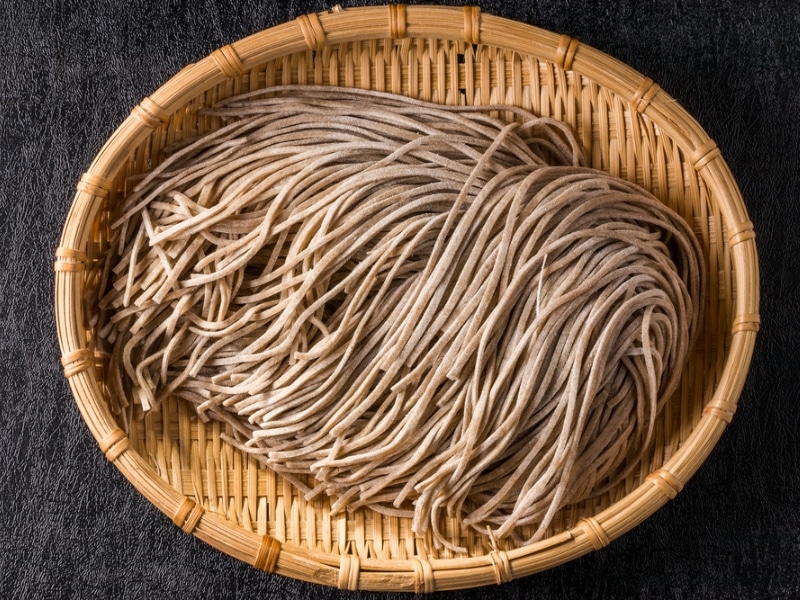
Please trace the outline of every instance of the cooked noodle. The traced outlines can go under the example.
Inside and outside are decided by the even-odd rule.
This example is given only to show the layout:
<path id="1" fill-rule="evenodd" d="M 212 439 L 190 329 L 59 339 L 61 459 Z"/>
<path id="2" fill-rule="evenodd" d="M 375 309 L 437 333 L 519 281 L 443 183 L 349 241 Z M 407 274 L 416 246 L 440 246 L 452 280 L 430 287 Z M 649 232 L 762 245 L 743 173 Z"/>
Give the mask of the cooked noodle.
<path id="1" fill-rule="evenodd" d="M 225 100 L 205 113 L 228 121 L 225 126 L 178 149 L 142 180 L 114 214 L 108 292 L 100 305 L 111 315 L 100 334 L 113 344 L 109 381 L 113 396 L 149 411 L 170 395 L 192 401 L 200 415 L 228 422 L 234 435 L 229 440 L 293 482 L 308 497 L 331 495 L 332 512 L 366 505 L 382 513 L 413 518 L 413 531 L 458 551 L 439 526 L 444 513 L 497 538 L 540 539 L 559 508 L 611 488 L 626 476 L 652 437 L 657 413 L 675 390 L 698 324 L 702 274 L 699 246 L 684 220 L 637 186 L 586 167 L 578 144 L 566 125 L 511 107 L 444 107 L 380 93 L 326 88 L 280 87 Z M 519 538 L 522 525 L 533 526 L 533 538 Z"/>

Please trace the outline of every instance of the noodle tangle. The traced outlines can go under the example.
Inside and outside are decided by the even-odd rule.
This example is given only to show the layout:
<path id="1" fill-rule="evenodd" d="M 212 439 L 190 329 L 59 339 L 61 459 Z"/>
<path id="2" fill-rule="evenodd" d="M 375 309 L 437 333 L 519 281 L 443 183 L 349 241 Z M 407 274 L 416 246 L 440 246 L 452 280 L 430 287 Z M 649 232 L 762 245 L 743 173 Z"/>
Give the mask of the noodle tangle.
<path id="1" fill-rule="evenodd" d="M 112 347 L 108 383 L 124 414 L 152 410 L 170 395 L 192 402 L 201 418 L 219 419 L 230 426 L 229 441 L 288 479 L 309 498 L 330 495 L 332 513 L 365 505 L 381 513 L 412 518 L 414 532 L 458 551 L 441 526 L 445 514 L 483 533 L 524 543 L 542 538 L 558 509 L 609 489 L 625 478 L 653 437 L 657 414 L 676 389 L 698 327 L 703 269 L 700 247 L 682 218 L 636 185 L 586 167 L 578 141 L 564 124 L 508 106 L 440 106 L 381 93 L 342 89 L 283 86 L 230 98 L 203 112 L 227 124 L 181 146 L 141 180 L 113 214 L 100 336 Z"/>

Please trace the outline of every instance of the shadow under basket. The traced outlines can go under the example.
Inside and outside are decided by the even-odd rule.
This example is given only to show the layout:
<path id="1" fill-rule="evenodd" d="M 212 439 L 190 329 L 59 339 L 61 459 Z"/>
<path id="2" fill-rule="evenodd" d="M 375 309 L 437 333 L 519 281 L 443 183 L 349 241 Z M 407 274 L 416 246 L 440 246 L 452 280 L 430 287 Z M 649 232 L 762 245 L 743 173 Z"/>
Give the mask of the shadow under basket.
<path id="1" fill-rule="evenodd" d="M 707 457 L 734 414 L 751 359 L 758 325 L 759 286 L 754 231 L 736 184 L 717 147 L 692 117 L 650 79 L 596 50 L 567 37 L 481 13 L 478 8 L 393 6 L 345 9 L 307 15 L 233 43 L 188 66 L 138 105 L 110 138 L 81 179 L 56 252 L 55 275 L 57 325 L 64 369 L 82 416 L 104 452 L 134 486 L 177 525 L 224 552 L 265 571 L 340 588 L 424 592 L 501 583 L 558 565 L 604 546 L 644 520 L 676 494 Z M 340 86 L 378 90 L 445 104 L 509 103 L 569 123 L 583 145 L 592 166 L 641 185 L 685 218 L 702 244 L 708 276 L 703 326 L 678 389 L 661 414 L 651 450 L 625 480 L 606 495 L 561 509 L 542 541 L 517 548 L 507 539 L 496 543 L 449 518 L 441 524 L 454 544 L 468 548 L 468 556 L 435 549 L 428 539 L 415 537 L 408 519 L 384 516 L 367 509 L 331 516 L 329 499 L 306 500 L 292 485 L 220 439 L 227 426 L 198 420 L 191 405 L 174 399 L 127 428 L 112 415 L 104 381 L 106 357 L 96 343 L 98 269 L 107 243 L 109 209 L 124 201 L 131 179 L 160 164 L 165 146 L 220 128 L 218 118 L 198 115 L 200 110 L 233 95 L 278 84 Z"/>

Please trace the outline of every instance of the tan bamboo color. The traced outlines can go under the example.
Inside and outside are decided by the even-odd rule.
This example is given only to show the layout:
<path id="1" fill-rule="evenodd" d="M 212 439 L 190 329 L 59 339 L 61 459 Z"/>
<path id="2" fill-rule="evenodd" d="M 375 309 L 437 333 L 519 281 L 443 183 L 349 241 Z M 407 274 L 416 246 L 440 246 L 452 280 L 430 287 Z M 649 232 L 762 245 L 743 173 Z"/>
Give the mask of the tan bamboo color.
<path id="1" fill-rule="evenodd" d="M 736 184 L 716 145 L 686 111 L 649 79 L 616 60 L 568 37 L 482 13 L 475 7 L 460 8 L 393 5 L 331 11 L 303 16 L 236 42 L 187 67 L 140 103 L 106 143 L 80 181 L 56 254 L 55 285 L 57 325 L 64 369 L 82 415 L 104 453 L 142 493 L 180 527 L 219 549 L 262 570 L 340 588 L 424 592 L 501 583 L 558 565 L 604 546 L 648 517 L 677 493 L 707 457 L 734 414 L 749 366 L 759 324 L 759 283 L 754 231 Z M 470 556 L 456 556 L 412 535 L 409 521 L 359 509 L 348 515 L 331 515 L 328 499 L 305 500 L 291 485 L 219 439 L 226 426 L 199 422 L 188 404 L 172 401 L 125 431 L 112 414 L 104 394 L 104 354 L 96 346 L 92 327 L 97 301 L 97 266 L 106 243 L 109 207 L 123 201 L 131 177 L 159 164 L 164 146 L 220 127 L 217 118 L 198 115 L 199 109 L 234 94 L 281 83 L 347 86 L 386 91 L 440 103 L 481 104 L 505 102 L 569 122 L 586 148 L 592 166 L 641 184 L 689 221 L 704 246 L 709 274 L 703 329 L 678 391 L 661 416 L 652 449 L 623 484 L 600 498 L 563 508 L 541 542 L 515 549 L 506 539 L 496 543 L 449 519 L 442 526 L 456 544 L 468 547 Z"/>

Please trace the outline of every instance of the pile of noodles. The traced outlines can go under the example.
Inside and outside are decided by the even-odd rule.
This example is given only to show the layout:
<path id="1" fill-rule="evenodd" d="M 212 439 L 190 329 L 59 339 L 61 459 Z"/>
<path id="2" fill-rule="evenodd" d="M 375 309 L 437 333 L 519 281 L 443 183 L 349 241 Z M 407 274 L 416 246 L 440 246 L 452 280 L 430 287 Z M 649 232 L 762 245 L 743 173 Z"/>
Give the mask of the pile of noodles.
<path id="1" fill-rule="evenodd" d="M 206 113 L 224 119 L 227 125 L 176 150 L 141 181 L 114 214 L 101 336 L 113 345 L 108 384 L 127 412 L 153 409 L 168 395 L 191 401 L 200 415 L 229 423 L 232 442 L 293 482 L 309 498 L 328 494 L 333 512 L 365 505 L 382 513 L 413 518 L 413 531 L 458 550 L 440 528 L 444 514 L 498 538 L 513 536 L 520 542 L 539 539 L 560 507 L 608 490 L 626 476 L 652 437 L 657 413 L 675 390 L 697 329 L 703 276 L 699 245 L 684 220 L 639 187 L 586 167 L 578 144 L 566 125 L 511 107 L 444 107 L 380 93 L 327 88 L 281 87 L 228 99 Z M 534 535 L 520 539 L 520 525 Z"/>

